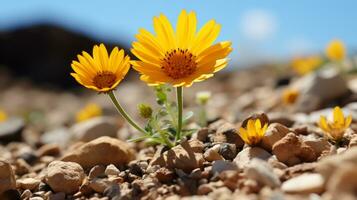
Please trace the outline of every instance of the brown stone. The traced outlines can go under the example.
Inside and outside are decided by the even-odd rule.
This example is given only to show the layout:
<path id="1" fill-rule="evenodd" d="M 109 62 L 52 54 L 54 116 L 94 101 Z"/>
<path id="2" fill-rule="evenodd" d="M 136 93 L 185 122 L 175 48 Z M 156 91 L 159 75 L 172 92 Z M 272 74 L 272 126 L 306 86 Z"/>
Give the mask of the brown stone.
<path id="1" fill-rule="evenodd" d="M 277 142 L 273 145 L 273 153 L 277 158 L 280 161 L 290 166 L 301 163 L 302 162 L 312 162 L 316 160 L 317 158 L 316 154 L 313 149 L 305 144 L 293 133 L 289 133 L 283 138 Z"/>
<path id="2" fill-rule="evenodd" d="M 58 192 L 63 192 L 67 194 L 72 194 L 78 191 L 85 177 L 85 176 L 84 172 L 82 168 L 79 164 L 72 162 L 55 161 L 51 162 L 46 170 L 46 173 L 44 181 L 50 186 L 53 191 Z"/>
<path id="3" fill-rule="evenodd" d="M 61 160 L 64 161 L 69 161 L 78 163 L 84 168 L 90 168 L 96 165 L 110 165 L 108 164 L 121 165 L 126 164 L 130 161 L 134 159 L 134 155 L 132 149 L 128 145 L 128 144 L 120 140 L 105 136 L 97 139 L 93 140 L 78 147 L 78 149 L 73 150 L 66 154 Z"/>
<path id="4" fill-rule="evenodd" d="M 176 168 L 184 170 L 186 172 L 191 172 L 193 169 L 202 167 L 203 165 L 204 160 L 202 152 L 203 150 L 203 143 L 197 140 L 192 140 L 190 141 L 185 141 L 169 150 L 161 154 L 154 157 L 150 163 L 151 166 L 156 165 L 158 165 L 162 167 L 166 167 L 170 169 L 172 169 Z"/>

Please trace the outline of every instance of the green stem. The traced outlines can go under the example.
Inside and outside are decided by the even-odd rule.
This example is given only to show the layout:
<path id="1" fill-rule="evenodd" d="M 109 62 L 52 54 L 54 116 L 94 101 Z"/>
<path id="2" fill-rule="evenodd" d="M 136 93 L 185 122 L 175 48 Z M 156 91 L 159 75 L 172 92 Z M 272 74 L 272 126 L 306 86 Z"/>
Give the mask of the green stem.
<path id="1" fill-rule="evenodd" d="M 145 130 L 143 129 L 136 123 L 134 121 L 125 111 L 117 100 L 113 91 L 108 92 L 108 94 L 111 99 L 117 110 L 122 116 L 123 117 L 128 121 L 130 125 L 132 125 L 135 129 L 144 134 L 147 134 Z"/>
<path id="2" fill-rule="evenodd" d="M 181 138 L 182 122 L 183 105 L 183 90 L 182 86 L 176 88 L 177 101 L 178 111 L 178 123 L 176 135 L 175 140 L 175 145 Z"/>

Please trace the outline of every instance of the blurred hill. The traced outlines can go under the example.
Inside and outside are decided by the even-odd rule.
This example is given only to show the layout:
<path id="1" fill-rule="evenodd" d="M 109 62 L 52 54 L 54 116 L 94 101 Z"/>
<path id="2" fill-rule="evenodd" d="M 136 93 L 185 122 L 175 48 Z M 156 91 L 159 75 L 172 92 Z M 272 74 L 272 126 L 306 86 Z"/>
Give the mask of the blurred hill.
<path id="1" fill-rule="evenodd" d="M 4 66 L 9 70 L 11 74 L 17 77 L 24 77 L 28 78 L 36 83 L 43 84 L 51 84 L 58 87 L 68 88 L 77 85 L 73 79 L 69 74 L 71 71 L 70 62 L 75 59 L 77 54 L 84 50 L 91 52 L 93 45 L 102 42 L 106 44 L 110 49 L 113 46 L 117 46 L 121 48 L 128 49 L 128 44 L 123 43 L 119 44 L 106 41 L 99 41 L 93 38 L 87 36 L 81 33 L 75 32 L 60 26 L 51 24 L 36 24 L 38 25 L 25 26 L 12 29 L 13 30 L 0 31 L 0 68 Z"/>

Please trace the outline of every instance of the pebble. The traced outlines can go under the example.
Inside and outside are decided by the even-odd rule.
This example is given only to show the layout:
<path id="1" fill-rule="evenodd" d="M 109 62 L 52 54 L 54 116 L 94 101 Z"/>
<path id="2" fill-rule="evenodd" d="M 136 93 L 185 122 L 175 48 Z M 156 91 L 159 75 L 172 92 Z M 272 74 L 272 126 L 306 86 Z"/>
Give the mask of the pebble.
<path id="1" fill-rule="evenodd" d="M 115 176 L 119 175 L 120 171 L 115 165 L 111 164 L 107 166 L 105 170 L 105 174 L 108 176 L 112 175 Z"/>
<path id="2" fill-rule="evenodd" d="M 1 123 L 0 124 L 0 143 L 6 144 L 10 142 L 18 141 L 22 141 L 22 132 L 25 125 L 23 119 L 19 118 L 11 118 Z"/>
<path id="3" fill-rule="evenodd" d="M 265 134 L 263 138 L 262 139 L 260 146 L 266 150 L 270 152 L 272 151 L 272 148 L 275 143 L 281 139 L 287 134 L 291 131 L 285 126 L 279 123 L 273 123 L 269 125 Z"/>
<path id="4" fill-rule="evenodd" d="M 72 132 L 75 138 L 81 141 L 88 142 L 95 139 L 103 136 L 107 136 L 115 138 L 117 137 L 117 133 L 119 128 L 118 124 L 115 118 L 107 117 L 99 116 L 101 117 L 96 117 L 76 124 L 72 127 L 70 128 L 70 132 Z"/>
<path id="5" fill-rule="evenodd" d="M 324 178 L 319 174 L 316 173 L 312 174 L 303 174 L 299 176 L 290 179 L 284 182 L 281 187 L 284 192 L 301 194 L 320 193 L 324 190 Z"/>
<path id="6" fill-rule="evenodd" d="M 217 160 L 212 163 L 212 174 L 219 173 L 220 173 L 227 170 L 238 170 L 238 168 L 236 164 L 234 162 L 221 160 Z"/>
<path id="7" fill-rule="evenodd" d="M 159 152 L 155 155 L 150 163 L 150 166 L 157 165 L 171 169 L 181 169 L 188 173 L 197 168 L 201 168 L 203 166 L 204 160 L 202 152 L 203 152 L 203 143 L 198 140 L 192 140 L 188 141 L 185 141 L 169 150 L 163 153 Z"/>
<path id="8" fill-rule="evenodd" d="M 45 180 L 44 180 L 51 188 L 54 192 L 63 192 L 67 194 L 72 194 L 78 191 L 85 177 L 84 171 L 83 171 L 82 167 L 78 164 L 73 162 L 53 161 L 48 166 L 46 170 Z"/>
<path id="9" fill-rule="evenodd" d="M 217 160 L 224 160 L 223 156 L 219 153 L 218 153 L 220 149 L 220 145 L 216 145 L 212 147 L 208 149 L 207 149 L 203 155 L 205 159 L 206 160 L 210 162 Z"/>
<path id="10" fill-rule="evenodd" d="M 62 127 L 55 129 L 44 133 L 41 137 L 40 139 L 42 143 L 49 144 L 57 144 L 62 147 L 65 148 L 69 143 L 71 135 L 69 131 L 66 127 Z"/>
<path id="11" fill-rule="evenodd" d="M 273 188 L 279 187 L 281 183 L 277 175 L 273 173 L 273 168 L 265 161 L 260 159 L 254 158 L 245 170 L 245 173 L 247 177 L 270 187 Z"/>
<path id="12" fill-rule="evenodd" d="M 19 179 L 16 181 L 17 187 L 18 188 L 20 188 L 24 190 L 28 189 L 32 191 L 33 190 L 37 189 L 41 181 L 33 178 L 25 178 L 23 179 Z"/>
<path id="13" fill-rule="evenodd" d="M 301 163 L 302 162 L 312 162 L 316 160 L 317 156 L 313 149 L 309 146 L 302 142 L 300 138 L 293 133 L 288 133 L 285 137 L 280 140 L 273 145 L 273 153 L 277 158 L 280 161 L 289 166 L 290 166 Z"/>
<path id="14" fill-rule="evenodd" d="M 239 167 L 240 168 L 244 169 L 250 163 L 253 158 L 258 158 L 264 160 L 268 160 L 272 155 L 265 150 L 259 147 L 247 147 L 245 148 L 239 152 L 234 160 L 234 161 Z"/>
<path id="15" fill-rule="evenodd" d="M 0 194 L 8 190 L 16 189 L 16 185 L 15 176 L 10 164 L 8 162 L 0 160 Z"/>
<path id="16" fill-rule="evenodd" d="M 62 157 L 61 161 L 69 161 L 78 163 L 84 168 L 90 168 L 96 165 L 110 165 L 108 164 L 121 165 L 126 164 L 130 161 L 133 160 L 134 156 L 133 150 L 129 147 L 127 143 L 120 140 L 105 136 L 98 138 L 82 145 L 81 145 L 76 149 L 71 151 Z"/>

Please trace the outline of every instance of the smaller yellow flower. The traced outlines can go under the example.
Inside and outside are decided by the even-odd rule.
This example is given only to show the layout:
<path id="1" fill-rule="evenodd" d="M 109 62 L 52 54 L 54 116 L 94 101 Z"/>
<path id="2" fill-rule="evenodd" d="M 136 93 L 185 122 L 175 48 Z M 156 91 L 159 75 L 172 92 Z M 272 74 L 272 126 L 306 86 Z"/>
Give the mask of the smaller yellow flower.
<path id="1" fill-rule="evenodd" d="M 93 56 L 89 55 L 88 53 L 83 51 L 82 55 L 78 55 L 78 61 L 73 61 L 71 66 L 74 71 L 75 72 L 70 74 L 76 79 L 76 81 L 85 87 L 100 92 L 108 92 L 114 90 L 124 77 L 127 73 L 130 67 L 130 60 L 129 56 L 124 56 L 124 50 L 119 50 L 116 46 L 111 52 L 109 56 L 107 50 L 103 44 L 93 46 Z"/>
<path id="2" fill-rule="evenodd" d="M 322 59 L 318 56 L 308 56 L 310 57 L 298 58 L 294 58 L 292 62 L 292 66 L 295 72 L 299 74 L 300 75 L 304 75 L 309 73 L 317 69 L 322 63 Z"/>
<path id="3" fill-rule="evenodd" d="M 286 89 L 283 93 L 282 97 L 283 103 L 288 104 L 294 104 L 296 101 L 299 95 L 299 91 L 298 91 L 294 89 Z"/>
<path id="4" fill-rule="evenodd" d="M 3 122 L 7 120 L 8 118 L 8 117 L 5 111 L 1 110 L 0 111 L 0 122 Z"/>
<path id="5" fill-rule="evenodd" d="M 350 114 L 346 119 L 340 107 L 336 106 L 333 111 L 333 121 L 327 121 L 326 117 L 325 116 L 321 116 L 320 118 L 319 127 L 326 133 L 328 137 L 336 141 L 340 140 L 343 136 L 345 131 L 350 125 L 352 121 L 352 117 Z"/>
<path id="6" fill-rule="evenodd" d="M 337 61 L 343 60 L 345 57 L 346 52 L 344 43 L 340 40 L 336 40 L 338 39 L 334 40 L 333 40 L 327 45 L 326 50 L 326 55 L 330 60 Z"/>
<path id="7" fill-rule="evenodd" d="M 101 106 L 100 108 L 97 104 L 91 103 L 89 104 L 88 104 L 81 110 L 76 114 L 76 120 L 77 122 L 81 122 L 89 119 L 92 118 L 103 115 L 102 114 L 102 111 Z"/>
<path id="8" fill-rule="evenodd" d="M 240 126 L 239 133 L 239 134 L 243 141 L 247 144 L 251 146 L 253 146 L 259 144 L 263 136 L 264 136 L 268 126 L 268 124 L 266 124 L 262 127 L 261 121 L 258 119 L 249 119 L 247 123 L 247 125 L 246 129 L 241 127 Z"/>

